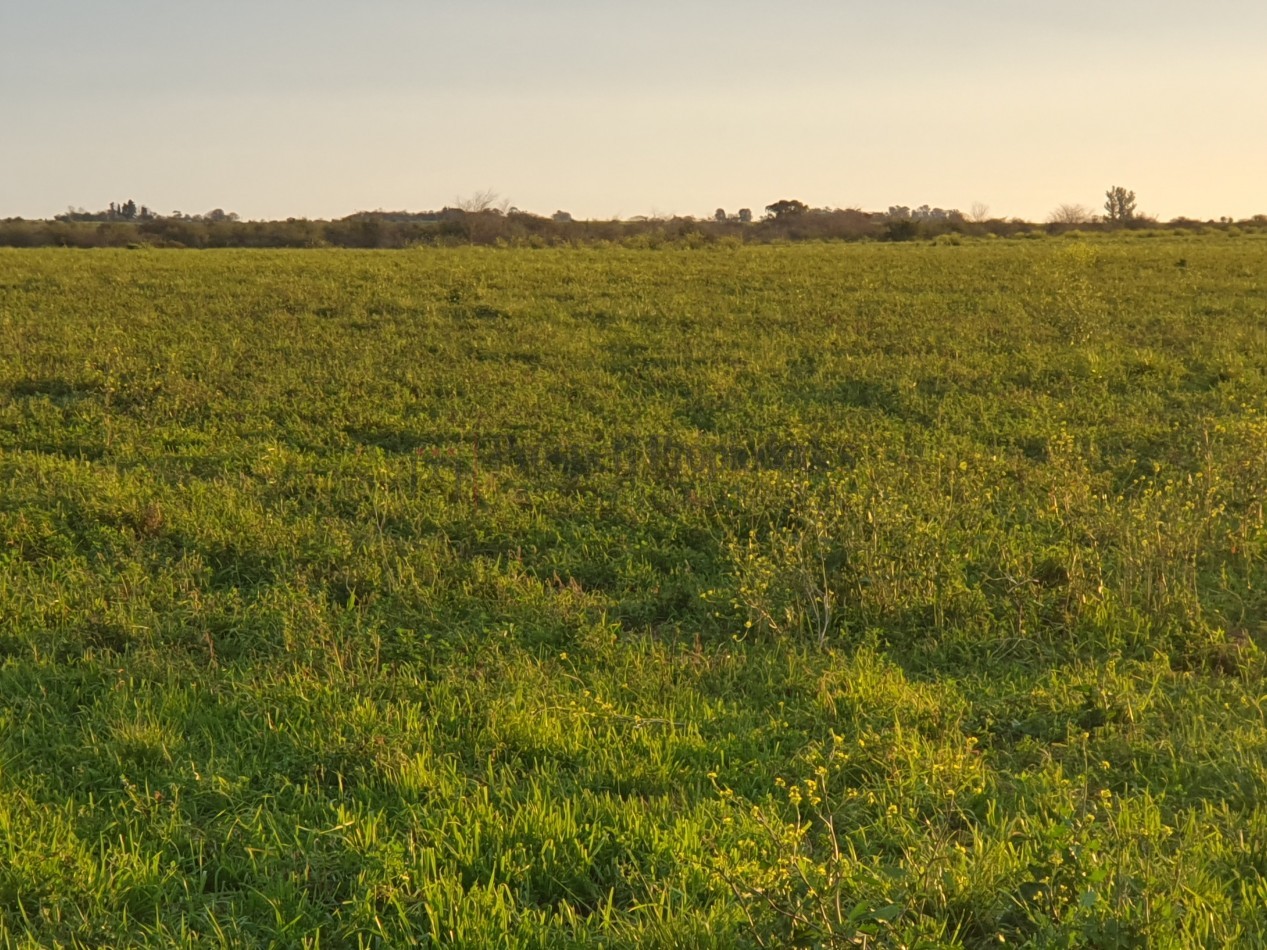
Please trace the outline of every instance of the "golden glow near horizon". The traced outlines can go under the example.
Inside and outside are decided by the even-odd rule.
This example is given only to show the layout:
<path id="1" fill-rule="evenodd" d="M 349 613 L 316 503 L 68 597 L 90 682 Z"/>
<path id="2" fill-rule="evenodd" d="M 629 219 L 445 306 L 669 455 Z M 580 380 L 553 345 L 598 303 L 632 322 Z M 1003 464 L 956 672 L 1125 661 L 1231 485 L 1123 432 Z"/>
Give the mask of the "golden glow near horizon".
<path id="1" fill-rule="evenodd" d="M 785 196 L 817 206 L 988 205 L 993 214 L 1040 220 L 1062 202 L 1098 209 L 1109 184 L 1134 188 L 1145 213 L 1203 218 L 1267 213 L 1267 187 L 1260 170 L 1267 147 L 1267 70 L 1259 51 L 1267 32 L 1267 5 L 1260 2 L 1043 3 L 996 0 L 761 4 L 746 2 L 542 3 L 242 0 L 195 6 L 148 0 L 49 0 L 0 12 L 0 216 L 47 217 L 72 205 L 97 208 L 131 196 L 163 213 L 224 208 L 249 217 L 336 217 L 367 208 L 430 210 L 487 187 L 525 210 L 602 217 L 756 209 Z"/>

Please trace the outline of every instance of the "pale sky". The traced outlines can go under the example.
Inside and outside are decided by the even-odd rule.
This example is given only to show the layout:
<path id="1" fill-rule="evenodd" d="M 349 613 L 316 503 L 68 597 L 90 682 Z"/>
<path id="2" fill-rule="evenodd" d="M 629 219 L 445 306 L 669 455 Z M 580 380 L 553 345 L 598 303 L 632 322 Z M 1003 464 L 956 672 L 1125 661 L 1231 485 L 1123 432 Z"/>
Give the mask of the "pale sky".
<path id="1" fill-rule="evenodd" d="M 338 217 L 360 210 L 429 210 L 487 188 L 524 210 L 602 217 L 760 209 L 781 197 L 831 207 L 988 206 L 993 214 L 1041 220 L 1059 203 L 1079 203 L 1098 211 L 1110 184 L 1133 188 L 1145 213 L 1204 218 L 1267 212 L 1267 0 L 781 0 L 200 0 L 0 0 L 0 216 L 48 217 L 73 205 L 95 210 L 130 197 L 163 213 L 225 209 L 249 218 Z"/>

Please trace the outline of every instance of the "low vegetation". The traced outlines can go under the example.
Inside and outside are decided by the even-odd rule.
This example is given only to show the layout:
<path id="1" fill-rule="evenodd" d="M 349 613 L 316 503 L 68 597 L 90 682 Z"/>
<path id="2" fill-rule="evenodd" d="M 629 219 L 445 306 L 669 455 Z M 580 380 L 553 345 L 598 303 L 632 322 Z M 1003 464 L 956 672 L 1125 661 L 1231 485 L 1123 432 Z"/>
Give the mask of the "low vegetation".
<path id="1" fill-rule="evenodd" d="M 1105 215 L 1099 218 L 1080 205 L 1061 204 L 1042 225 L 1015 218 L 990 217 L 985 205 L 968 214 L 939 208 L 894 206 L 883 212 L 865 212 L 856 208 L 812 208 L 797 199 L 779 199 L 766 207 L 764 216 L 754 219 L 752 209 L 717 210 L 710 220 L 691 216 L 637 217 L 621 220 L 577 220 L 562 210 L 548 217 L 493 203 L 497 195 L 487 191 L 436 212 L 361 211 L 338 220 L 244 220 L 219 208 L 204 214 L 158 214 L 130 200 L 99 212 L 70 210 L 50 220 L 0 219 L 0 246 L 29 247 L 234 248 L 311 248 L 396 249 L 433 246 L 557 247 L 618 245 L 630 249 L 800 242 L 897 242 L 1012 237 L 1038 238 L 1071 232 L 1111 232 L 1123 228 L 1144 233 L 1177 235 L 1267 233 L 1267 214 L 1241 220 L 1198 221 L 1181 217 L 1165 224 L 1135 210 L 1135 194 L 1117 186 L 1106 193 Z"/>
<path id="2" fill-rule="evenodd" d="M 1267 643 L 1267 245 L 1259 235 L 1155 235 L 901 244 L 417 251 L 0 251 L 0 782 L 0 931 L 7 946 L 767 946 L 1251 946 L 1267 944 L 1267 745 L 1263 650 Z"/>

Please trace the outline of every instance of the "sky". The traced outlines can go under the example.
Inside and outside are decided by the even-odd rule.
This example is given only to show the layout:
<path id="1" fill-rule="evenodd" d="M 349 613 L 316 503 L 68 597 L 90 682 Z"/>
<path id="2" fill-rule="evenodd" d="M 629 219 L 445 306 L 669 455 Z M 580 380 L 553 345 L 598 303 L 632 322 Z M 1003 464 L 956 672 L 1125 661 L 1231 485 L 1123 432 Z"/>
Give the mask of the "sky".
<path id="1" fill-rule="evenodd" d="M 131 198 L 161 213 L 225 209 L 246 218 L 339 217 L 361 210 L 428 210 L 492 189 L 510 205 L 545 215 L 563 209 L 582 219 L 736 211 L 791 197 L 817 207 L 988 206 L 991 215 L 1042 220 L 1060 203 L 1099 210 L 1112 184 L 1135 190 L 1140 210 L 1160 217 L 1241 218 L 1267 210 L 1267 4 L 1261 0 L 880 0 L 261 0 L 0 0 L 0 216 L 49 217 L 72 206 L 95 210 Z"/>

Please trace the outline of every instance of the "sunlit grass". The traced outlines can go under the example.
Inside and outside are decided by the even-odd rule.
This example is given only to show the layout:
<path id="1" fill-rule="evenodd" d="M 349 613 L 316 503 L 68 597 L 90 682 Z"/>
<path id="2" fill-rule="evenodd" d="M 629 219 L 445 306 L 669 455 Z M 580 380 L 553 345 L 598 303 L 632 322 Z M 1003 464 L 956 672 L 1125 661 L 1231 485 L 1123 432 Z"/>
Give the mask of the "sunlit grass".
<path id="1" fill-rule="evenodd" d="M 774 946 L 871 940 L 890 946 L 1253 946 L 1267 942 L 1267 738 L 1262 677 L 1267 636 L 1267 260 L 1261 239 L 1215 237 L 887 246 L 402 252 L 0 252 L 0 783 L 0 931 L 11 945 Z"/>

